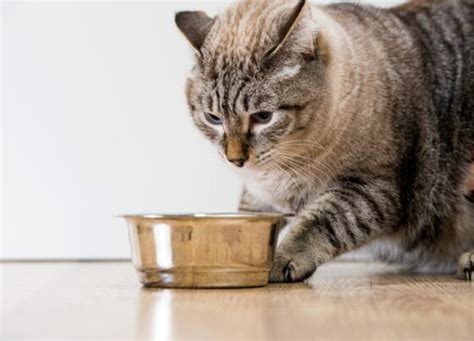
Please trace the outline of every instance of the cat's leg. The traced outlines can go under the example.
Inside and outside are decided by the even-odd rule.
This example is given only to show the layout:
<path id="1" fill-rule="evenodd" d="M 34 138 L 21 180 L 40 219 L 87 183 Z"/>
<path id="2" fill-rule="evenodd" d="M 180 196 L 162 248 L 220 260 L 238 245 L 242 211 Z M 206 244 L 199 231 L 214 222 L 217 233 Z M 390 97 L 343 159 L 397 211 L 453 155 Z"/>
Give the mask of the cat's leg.
<path id="1" fill-rule="evenodd" d="M 474 249 L 473 251 L 465 253 L 460 257 L 458 265 L 458 269 L 457 273 L 459 278 L 464 279 L 468 281 L 472 281 L 472 279 L 474 271 Z"/>
<path id="2" fill-rule="evenodd" d="M 369 241 L 393 230 L 399 224 L 400 216 L 400 202 L 395 182 L 375 179 L 370 180 L 359 177 L 348 177 L 339 179 L 324 193 L 297 215 L 287 235 L 278 248 L 270 278 L 271 282 L 291 282 L 303 280 L 311 276 L 319 265 L 344 252 L 352 250 L 364 245 Z"/>

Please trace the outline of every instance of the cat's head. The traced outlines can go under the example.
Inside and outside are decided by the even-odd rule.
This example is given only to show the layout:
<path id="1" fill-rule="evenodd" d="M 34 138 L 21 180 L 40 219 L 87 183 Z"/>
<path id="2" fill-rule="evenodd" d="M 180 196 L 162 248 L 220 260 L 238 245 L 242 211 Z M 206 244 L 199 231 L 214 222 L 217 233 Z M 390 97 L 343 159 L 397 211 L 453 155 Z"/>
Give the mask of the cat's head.
<path id="1" fill-rule="evenodd" d="M 219 16 L 211 18 L 202 12 L 181 12 L 176 14 L 176 24 L 194 48 L 196 63 L 187 82 L 186 91 L 189 107 L 195 124 L 229 161 L 239 167 L 263 168 L 277 158 L 285 157 L 284 147 L 288 146 L 309 128 L 326 92 L 325 67 L 325 55 L 318 38 L 318 29 L 311 16 L 311 9 L 304 0 L 243 0 L 230 7 Z"/>

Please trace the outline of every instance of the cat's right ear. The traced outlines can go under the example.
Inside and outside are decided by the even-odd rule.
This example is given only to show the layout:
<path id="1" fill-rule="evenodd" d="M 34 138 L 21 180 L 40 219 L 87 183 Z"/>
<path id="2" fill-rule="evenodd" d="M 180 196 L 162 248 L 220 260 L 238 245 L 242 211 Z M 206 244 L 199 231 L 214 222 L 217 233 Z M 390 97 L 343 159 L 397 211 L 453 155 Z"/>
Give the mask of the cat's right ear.
<path id="1" fill-rule="evenodd" d="M 185 11 L 176 13 L 175 18 L 175 22 L 177 26 L 191 44 L 192 46 L 201 57 L 202 55 L 201 49 L 207 36 L 209 33 L 214 22 L 214 19 L 209 17 L 206 13 L 199 11 Z"/>
<path id="2" fill-rule="evenodd" d="M 282 24 L 277 30 L 277 39 L 275 45 L 266 52 L 264 56 L 264 60 L 268 60 L 278 52 L 278 51 L 285 43 L 294 29 L 301 16 L 302 13 L 306 5 L 306 0 L 298 0 L 296 6 L 287 15 L 284 19 Z"/>

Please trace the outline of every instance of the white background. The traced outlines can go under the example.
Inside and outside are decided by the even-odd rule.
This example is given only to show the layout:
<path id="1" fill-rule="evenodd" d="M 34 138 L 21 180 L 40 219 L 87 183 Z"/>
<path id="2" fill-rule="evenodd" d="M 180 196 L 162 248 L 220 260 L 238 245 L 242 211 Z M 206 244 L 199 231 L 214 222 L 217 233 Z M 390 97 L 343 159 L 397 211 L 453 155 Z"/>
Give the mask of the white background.
<path id="1" fill-rule="evenodd" d="M 112 215 L 127 212 L 141 212 L 232 211 L 236 209 L 240 190 L 238 180 L 191 124 L 185 102 L 183 84 L 191 63 L 191 51 L 174 25 L 174 12 L 186 9 L 203 9 L 213 14 L 230 1 L 154 2 L 76 2 L 2 1 L 2 48 L 1 195 L 1 259 L 122 258 L 129 256 L 127 233 L 124 223 Z M 385 6 L 400 1 L 377 1 Z"/>

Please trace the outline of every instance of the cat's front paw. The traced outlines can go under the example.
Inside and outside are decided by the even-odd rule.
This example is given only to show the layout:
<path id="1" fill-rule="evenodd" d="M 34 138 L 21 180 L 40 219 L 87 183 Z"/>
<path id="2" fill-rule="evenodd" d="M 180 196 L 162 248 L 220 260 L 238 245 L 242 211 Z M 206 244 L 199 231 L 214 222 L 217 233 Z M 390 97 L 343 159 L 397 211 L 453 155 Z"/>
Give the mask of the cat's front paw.
<path id="1" fill-rule="evenodd" d="M 286 252 L 283 250 L 277 250 L 273 266 L 270 275 L 270 282 L 275 283 L 286 283 L 303 281 L 311 276 L 316 271 L 316 265 L 312 258 L 304 252 Z"/>

